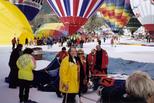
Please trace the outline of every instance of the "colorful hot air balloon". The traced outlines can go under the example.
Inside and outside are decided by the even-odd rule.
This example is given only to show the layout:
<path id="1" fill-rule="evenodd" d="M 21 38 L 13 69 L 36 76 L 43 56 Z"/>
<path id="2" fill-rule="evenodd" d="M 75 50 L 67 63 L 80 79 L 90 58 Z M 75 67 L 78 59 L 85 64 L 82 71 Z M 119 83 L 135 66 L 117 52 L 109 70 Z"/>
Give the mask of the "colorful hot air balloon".
<path id="1" fill-rule="evenodd" d="M 49 37 L 50 36 L 54 38 L 61 37 L 62 36 L 64 36 L 68 33 L 65 31 L 64 30 L 63 26 L 64 27 L 63 23 L 48 23 L 44 24 L 39 28 L 38 29 L 35 33 L 35 36 L 40 38 L 44 36 L 45 37 Z"/>
<path id="2" fill-rule="evenodd" d="M 0 29 L 1 27 L 0 34 L 0 45 L 5 44 L 11 44 L 11 41 L 14 37 L 19 38 L 20 43 L 24 44 L 25 43 L 25 39 L 28 38 L 29 40 L 34 38 L 33 33 L 33 32 L 29 23 L 23 13 L 14 5 L 9 2 L 4 0 L 0 0 Z"/>
<path id="3" fill-rule="evenodd" d="M 130 0 L 131 7 L 135 15 L 141 23 L 146 29 L 150 34 L 154 34 L 154 0 Z"/>
<path id="4" fill-rule="evenodd" d="M 29 21 L 33 20 L 34 18 L 38 13 L 42 7 L 43 3 L 44 0 L 10 0 L 10 2 L 11 2 L 16 5 L 17 5 L 17 6 L 25 15 Z"/>
<path id="5" fill-rule="evenodd" d="M 104 2 L 100 9 L 100 11 L 103 15 L 103 17 L 105 20 L 105 21 L 112 30 L 112 31 L 116 33 L 117 32 L 127 24 L 131 16 L 131 13 L 130 0 L 104 0 Z"/>
<path id="6" fill-rule="evenodd" d="M 69 34 L 71 34 L 77 31 L 81 26 L 85 24 L 89 17 L 93 15 L 95 12 L 100 6 L 103 2 L 105 0 L 47 0 L 49 4 L 54 11 L 60 19 L 64 24 L 65 26 L 68 30 Z"/>

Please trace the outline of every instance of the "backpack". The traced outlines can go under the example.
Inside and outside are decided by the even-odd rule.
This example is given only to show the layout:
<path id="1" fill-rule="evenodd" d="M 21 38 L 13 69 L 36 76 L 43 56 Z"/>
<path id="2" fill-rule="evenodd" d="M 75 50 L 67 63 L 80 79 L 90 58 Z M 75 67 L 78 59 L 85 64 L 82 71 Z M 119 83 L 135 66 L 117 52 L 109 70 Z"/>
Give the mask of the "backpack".
<path id="1" fill-rule="evenodd" d="M 101 94 L 101 99 L 102 103 L 120 103 L 121 99 L 122 99 L 124 94 L 126 93 L 125 88 L 125 81 L 123 80 L 115 80 L 115 82 L 113 86 L 105 87 L 102 89 Z"/>

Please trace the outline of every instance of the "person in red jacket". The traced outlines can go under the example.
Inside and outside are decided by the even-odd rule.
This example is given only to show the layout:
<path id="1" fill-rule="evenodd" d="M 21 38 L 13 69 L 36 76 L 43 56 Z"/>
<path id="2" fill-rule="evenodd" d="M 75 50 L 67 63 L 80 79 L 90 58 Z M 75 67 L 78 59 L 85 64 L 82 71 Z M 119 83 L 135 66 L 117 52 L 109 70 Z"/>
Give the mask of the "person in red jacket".
<path id="1" fill-rule="evenodd" d="M 61 51 L 57 54 L 57 57 L 59 57 L 59 62 L 61 63 L 62 60 L 67 56 L 68 56 L 68 52 L 66 51 L 66 47 L 63 47 Z"/>
<path id="2" fill-rule="evenodd" d="M 96 48 L 96 57 L 95 61 L 96 59 L 94 67 L 94 73 L 97 74 L 102 74 L 106 75 L 107 74 L 108 60 L 108 55 L 106 51 L 107 50 L 102 49 L 100 45 L 97 45 Z"/>
<path id="3" fill-rule="evenodd" d="M 94 66 L 96 59 L 96 51 L 97 50 L 93 49 L 92 48 L 91 53 L 90 52 L 87 56 L 87 67 L 89 70 L 91 74 L 91 75 L 95 73 L 93 72 L 94 70 Z"/>
<path id="4" fill-rule="evenodd" d="M 102 76 L 108 75 L 107 74 L 108 60 L 108 55 L 106 51 L 107 50 L 102 49 L 100 45 L 97 45 L 96 48 L 96 52 L 94 56 L 93 54 L 93 59 L 91 60 L 92 61 L 88 60 L 89 62 L 93 62 L 93 64 L 91 68 L 91 74 L 93 78 L 93 80 L 92 80 L 94 85 L 93 89 L 96 90 L 97 90 L 98 86 L 99 86 L 99 82 Z"/>

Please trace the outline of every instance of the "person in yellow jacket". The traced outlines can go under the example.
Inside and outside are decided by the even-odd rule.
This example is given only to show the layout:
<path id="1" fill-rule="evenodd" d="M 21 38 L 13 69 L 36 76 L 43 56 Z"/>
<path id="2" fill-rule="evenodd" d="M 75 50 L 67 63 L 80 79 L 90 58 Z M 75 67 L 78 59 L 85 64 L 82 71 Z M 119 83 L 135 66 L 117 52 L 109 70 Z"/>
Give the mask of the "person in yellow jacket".
<path id="1" fill-rule="evenodd" d="M 29 94 L 30 85 L 32 84 L 33 78 L 33 70 L 36 66 L 36 63 L 34 57 L 31 55 L 33 51 L 34 50 L 30 48 L 26 48 L 23 52 L 23 56 L 22 54 L 18 59 L 16 63 L 19 69 L 18 73 L 19 85 L 19 95 L 20 103 L 24 103 L 28 102 Z"/>
<path id="2" fill-rule="evenodd" d="M 75 97 L 79 92 L 80 72 L 80 68 L 78 62 L 79 59 L 77 57 L 77 53 L 76 48 L 72 47 L 68 50 L 69 56 L 66 56 L 62 61 L 60 67 L 59 76 L 60 74 L 60 86 L 59 88 L 62 93 L 64 93 L 64 95 L 63 102 L 61 103 L 75 103 Z"/>

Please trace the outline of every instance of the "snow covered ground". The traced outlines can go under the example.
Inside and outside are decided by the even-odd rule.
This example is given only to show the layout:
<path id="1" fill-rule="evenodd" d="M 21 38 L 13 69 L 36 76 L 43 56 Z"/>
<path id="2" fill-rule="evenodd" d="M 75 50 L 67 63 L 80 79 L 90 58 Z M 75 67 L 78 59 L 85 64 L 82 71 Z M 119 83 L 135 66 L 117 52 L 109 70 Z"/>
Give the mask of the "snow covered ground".
<path id="1" fill-rule="evenodd" d="M 152 43 L 148 44 L 142 41 L 135 41 L 130 39 L 124 38 L 122 38 L 121 41 L 122 44 L 126 44 L 124 45 L 118 45 L 115 47 L 111 47 L 110 42 L 108 39 L 106 43 L 102 43 L 102 48 L 106 49 L 108 53 L 109 57 L 109 68 L 108 66 L 109 73 L 129 74 L 136 70 L 140 70 L 148 72 L 154 79 L 154 43 Z M 19 103 L 18 94 L 18 88 L 16 89 L 10 89 L 8 88 L 8 84 L 4 82 L 4 79 L 7 75 L 8 77 L 9 71 L 8 62 L 11 51 L 11 46 L 0 46 L 0 93 L 0 103 Z M 56 94 L 52 92 L 43 92 L 39 91 L 35 88 L 31 88 L 30 95 L 30 99 L 36 101 L 40 103 L 61 103 L 62 101 L 62 99 L 61 98 L 57 98 Z M 92 100 L 97 100 L 99 98 L 95 92 L 91 92 L 91 93 L 86 94 L 83 96 L 90 98 L 91 100 L 90 100 L 83 98 L 82 99 L 83 103 L 96 103 Z M 54 45 L 49 50 L 47 46 L 42 46 L 43 50 L 44 51 L 50 53 L 50 52 L 54 53 L 61 50 L 61 46 L 60 48 L 58 44 Z M 89 53 L 92 48 L 96 48 L 94 47 L 98 44 L 95 42 L 93 43 L 88 43 L 84 44 L 84 48 L 85 53 Z M 49 57 L 47 54 L 46 57 Z M 50 59 L 53 57 L 52 55 Z"/>

